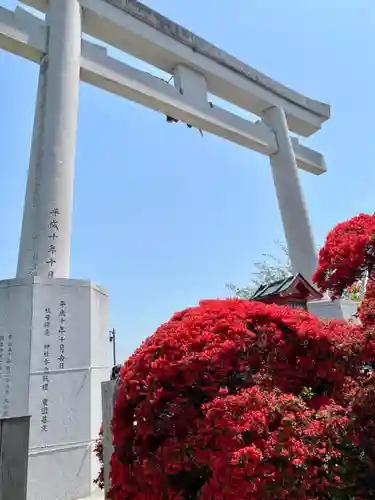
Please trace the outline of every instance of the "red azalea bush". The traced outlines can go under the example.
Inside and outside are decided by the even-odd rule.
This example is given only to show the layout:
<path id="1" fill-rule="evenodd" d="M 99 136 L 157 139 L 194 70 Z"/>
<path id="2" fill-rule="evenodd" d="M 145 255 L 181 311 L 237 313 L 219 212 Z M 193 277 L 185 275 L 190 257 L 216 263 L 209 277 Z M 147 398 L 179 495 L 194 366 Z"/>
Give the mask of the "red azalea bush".
<path id="1" fill-rule="evenodd" d="M 364 298 L 359 307 L 358 316 L 364 336 L 370 343 L 375 336 L 375 214 L 369 215 L 362 214 L 338 225 L 328 234 L 324 247 L 320 251 L 318 268 L 313 278 L 321 289 L 332 292 L 333 298 L 339 297 L 347 286 L 351 286 L 357 279 L 362 279 L 366 272 L 367 278 L 367 284 Z M 353 392 L 352 408 L 358 427 L 362 433 L 364 450 L 372 460 L 375 460 L 375 371 L 375 361 L 373 358 L 368 364 L 363 366 L 363 371 L 370 373 L 368 379 Z"/>
<path id="2" fill-rule="evenodd" d="M 321 289 L 330 291 L 333 298 L 338 297 L 367 271 L 369 278 L 366 296 L 360 310 L 361 325 L 337 321 L 320 320 L 303 311 L 242 300 L 203 301 L 200 305 L 177 314 L 144 343 L 123 366 L 113 421 L 114 451 L 111 464 L 112 489 L 109 496 L 114 500 L 172 500 L 305 499 L 358 500 L 375 498 L 375 379 L 372 374 L 374 362 L 374 310 L 375 216 L 361 215 L 337 226 L 329 235 L 319 257 L 319 267 L 314 278 Z M 102 452 L 99 441 L 97 447 L 98 457 Z"/>
<path id="3" fill-rule="evenodd" d="M 320 320 L 303 311 L 237 299 L 231 300 L 204 301 L 200 305 L 177 314 L 142 345 L 122 368 L 120 385 L 113 419 L 114 451 L 111 464 L 112 488 L 110 496 L 113 500 L 216 499 L 329 499 L 371 498 L 372 489 L 364 485 L 373 480 L 372 450 L 364 450 L 365 438 L 354 417 L 354 395 L 367 375 L 363 370 L 363 364 L 373 361 L 374 345 L 360 327 L 336 321 L 329 322 Z"/>
<path id="4" fill-rule="evenodd" d="M 375 215 L 361 214 L 347 221 L 340 223 L 328 234 L 324 247 L 320 250 L 319 257 L 319 265 L 313 279 L 320 289 L 331 292 L 333 297 L 339 297 L 345 289 L 361 278 L 362 274 L 369 269 L 371 273 L 375 261 L 374 256 L 374 242 L 372 237 L 375 233 Z"/>
<path id="5" fill-rule="evenodd" d="M 364 273 L 367 273 L 368 279 L 364 299 L 360 306 L 358 316 L 365 331 L 374 330 L 375 320 L 375 214 L 371 215 L 362 214 L 339 224 L 328 234 L 324 247 L 320 250 L 318 268 L 313 279 L 322 291 L 331 291 L 333 299 L 341 296 L 345 289 L 363 277 Z"/>

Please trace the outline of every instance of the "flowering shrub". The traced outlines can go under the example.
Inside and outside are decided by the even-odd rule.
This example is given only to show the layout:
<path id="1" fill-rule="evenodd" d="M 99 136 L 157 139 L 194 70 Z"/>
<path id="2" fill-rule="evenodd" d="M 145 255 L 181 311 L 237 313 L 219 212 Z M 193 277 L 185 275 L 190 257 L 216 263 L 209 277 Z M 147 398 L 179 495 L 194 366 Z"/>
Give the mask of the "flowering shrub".
<path id="1" fill-rule="evenodd" d="M 364 335 L 370 344 L 375 342 L 375 214 L 371 215 L 362 214 L 338 225 L 328 234 L 325 245 L 319 255 L 319 266 L 313 278 L 322 290 L 329 290 L 333 292 L 333 298 L 341 295 L 345 286 L 351 287 L 358 280 L 363 280 L 365 273 L 367 278 L 367 283 L 364 297 L 359 308 L 358 315 Z M 351 404 L 354 417 L 356 421 L 364 452 L 373 462 L 375 458 L 375 361 L 373 358 L 370 363 L 363 365 L 363 372 L 369 375 L 365 382 L 352 387 L 353 400 Z M 373 486 L 374 480 L 372 476 L 369 483 Z M 369 482 L 366 477 L 364 484 Z"/>
<path id="2" fill-rule="evenodd" d="M 345 290 L 362 278 L 364 272 L 369 271 L 372 273 L 373 266 L 375 262 L 374 255 L 374 245 L 373 236 L 375 233 L 375 215 L 360 214 L 360 215 L 339 224 L 327 235 L 326 241 L 324 247 L 320 250 L 318 268 L 313 278 L 317 285 L 323 290 L 331 291 L 333 297 L 339 297 Z"/>
<path id="3" fill-rule="evenodd" d="M 375 343 L 374 315 L 375 297 L 375 216 L 363 214 L 337 226 L 329 234 L 319 257 L 319 266 L 314 278 L 319 287 L 336 298 L 347 292 L 355 295 L 365 272 L 369 278 L 365 297 L 359 311 L 360 325 L 337 321 L 320 320 L 303 311 L 237 299 L 204 301 L 198 306 L 176 314 L 140 347 L 123 366 L 113 422 L 114 452 L 111 464 L 112 489 L 109 496 L 114 500 L 172 500 L 305 499 L 358 500 L 375 498 L 375 378 L 373 374 Z M 100 438 L 96 448 L 98 456 L 103 458 Z M 98 486 L 104 486 L 102 474 L 98 479 Z"/>
<path id="4" fill-rule="evenodd" d="M 374 330 L 375 321 L 375 215 L 362 214 L 345 222 L 338 224 L 328 235 L 324 246 L 319 253 L 319 265 L 313 279 L 321 289 L 331 291 L 334 299 L 341 296 L 345 289 L 350 289 L 363 279 L 365 273 L 368 279 L 364 298 L 359 307 L 358 316 L 365 331 Z"/>
<path id="5" fill-rule="evenodd" d="M 104 479 L 103 458 L 103 426 L 101 425 L 98 438 L 95 443 L 94 448 L 94 453 L 98 459 L 100 466 L 100 470 L 98 475 L 94 482 L 100 489 L 104 489 Z"/>
<path id="6" fill-rule="evenodd" d="M 364 436 L 354 418 L 354 405 L 358 411 L 365 406 L 356 396 L 360 385 L 368 376 L 362 367 L 373 359 L 374 347 L 360 327 L 336 321 L 328 322 L 320 320 L 303 311 L 235 299 L 231 300 L 204 301 L 200 305 L 177 314 L 142 345 L 124 365 L 113 419 L 114 451 L 111 464 L 112 488 L 110 496 L 113 500 L 216 499 L 262 499 L 371 498 L 372 490 L 363 486 L 373 475 L 372 455 L 363 445 Z"/>

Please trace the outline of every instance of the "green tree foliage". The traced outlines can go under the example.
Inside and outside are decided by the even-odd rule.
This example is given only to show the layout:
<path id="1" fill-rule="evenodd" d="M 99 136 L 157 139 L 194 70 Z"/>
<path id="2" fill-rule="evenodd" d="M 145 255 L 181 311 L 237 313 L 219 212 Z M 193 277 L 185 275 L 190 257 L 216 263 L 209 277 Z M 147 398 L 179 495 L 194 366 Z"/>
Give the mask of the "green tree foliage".
<path id="1" fill-rule="evenodd" d="M 252 274 L 252 278 L 249 285 L 241 287 L 234 284 L 225 285 L 234 297 L 241 298 L 250 299 L 260 285 L 274 282 L 286 278 L 293 274 L 291 262 L 286 244 L 276 239 L 274 243 L 278 248 L 280 257 L 278 257 L 271 253 L 266 253 L 262 254 L 262 260 L 255 262 L 254 265 L 255 270 Z M 366 286 L 367 274 L 365 273 L 361 279 L 343 291 L 342 298 L 358 301 L 362 300 Z"/>
<path id="2" fill-rule="evenodd" d="M 273 242 L 279 248 L 280 258 L 271 253 L 262 254 L 262 260 L 254 263 L 255 270 L 252 274 L 252 278 L 248 286 L 240 287 L 234 284 L 227 284 L 226 286 L 236 298 L 251 298 L 256 289 L 263 284 L 269 283 L 289 277 L 293 273 L 288 251 L 286 244 L 277 240 Z"/>

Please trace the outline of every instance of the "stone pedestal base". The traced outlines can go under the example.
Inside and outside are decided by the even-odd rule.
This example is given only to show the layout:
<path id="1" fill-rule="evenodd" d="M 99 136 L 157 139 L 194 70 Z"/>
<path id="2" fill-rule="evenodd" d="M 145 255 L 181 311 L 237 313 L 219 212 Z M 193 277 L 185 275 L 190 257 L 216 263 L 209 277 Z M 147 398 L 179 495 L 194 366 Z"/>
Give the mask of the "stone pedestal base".
<path id="1" fill-rule="evenodd" d="M 82 500 L 105 500 L 104 496 L 104 492 L 102 491 L 94 491 L 92 495 L 83 499 L 79 499 Z"/>
<path id="2" fill-rule="evenodd" d="M 308 304 L 308 311 L 313 314 L 319 317 L 327 319 L 351 320 L 355 321 L 354 315 L 357 311 L 357 304 L 355 301 L 342 299 L 334 301 L 327 299 L 323 299 L 318 301 L 310 301 Z"/>
<path id="3" fill-rule="evenodd" d="M 0 500 L 13 499 L 26 500 L 27 489 L 28 452 L 30 421 L 30 417 L 14 418 L 0 419 Z"/>
<path id="4" fill-rule="evenodd" d="M 108 340 L 107 307 L 107 297 L 104 291 L 90 282 L 66 279 L 49 279 L 31 278 L 23 280 L 11 280 L 0 282 L 0 338 L 12 333 L 13 348 L 10 386 L 6 410 L 10 416 L 15 413 L 29 412 L 31 416 L 28 485 L 28 500 L 74 500 L 90 496 L 94 490 L 93 480 L 99 467 L 92 450 L 93 442 L 97 437 L 101 422 L 101 382 L 109 379 L 111 361 Z M 4 406 L 4 397 L 1 393 L 2 386 L 0 378 L 0 417 Z"/>

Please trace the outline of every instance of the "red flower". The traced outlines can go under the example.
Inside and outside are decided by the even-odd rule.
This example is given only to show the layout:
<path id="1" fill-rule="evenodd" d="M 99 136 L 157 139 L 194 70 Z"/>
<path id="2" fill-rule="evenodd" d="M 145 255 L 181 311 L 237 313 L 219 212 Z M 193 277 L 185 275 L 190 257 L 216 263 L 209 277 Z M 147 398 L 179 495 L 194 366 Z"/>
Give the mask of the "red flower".
<path id="1" fill-rule="evenodd" d="M 104 480 L 103 459 L 103 425 L 101 424 L 99 432 L 99 436 L 95 443 L 94 448 L 94 453 L 97 457 L 99 461 L 100 467 L 100 471 L 97 478 L 94 480 L 94 484 L 96 484 L 100 489 L 104 489 Z"/>
<path id="2" fill-rule="evenodd" d="M 373 467 L 367 451 L 359 461 L 355 450 L 363 440 L 365 425 L 356 426 L 354 402 L 363 373 L 363 362 L 374 356 L 373 346 L 360 327 L 337 321 L 322 321 L 302 311 L 242 300 L 212 300 L 177 314 L 142 345 L 122 367 L 120 387 L 114 413 L 113 428 L 115 451 L 111 461 L 112 490 L 109 496 L 115 500 L 211 499 L 236 500 L 241 499 L 292 498 L 311 499 L 323 496 L 363 499 L 363 475 Z M 358 401 L 356 407 L 364 416 L 363 402 Z"/>
<path id="3" fill-rule="evenodd" d="M 371 215 L 361 214 L 360 215 L 339 224 L 328 234 L 324 247 L 320 250 L 319 257 L 319 265 L 317 270 L 314 275 L 313 280 L 322 290 L 330 290 L 334 298 L 340 296 L 345 289 L 359 279 L 366 269 L 366 247 L 371 243 L 372 237 L 375 233 L 375 214 Z"/>

